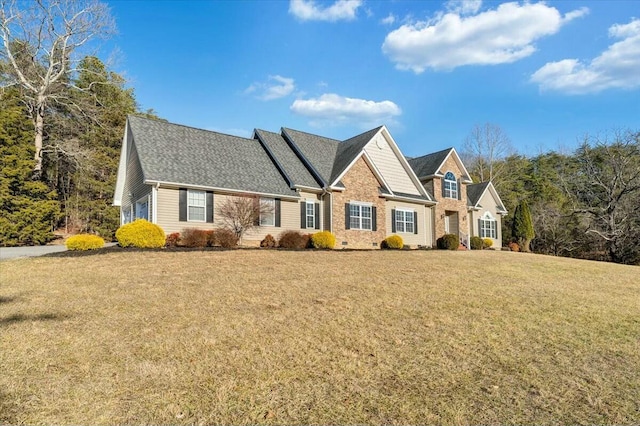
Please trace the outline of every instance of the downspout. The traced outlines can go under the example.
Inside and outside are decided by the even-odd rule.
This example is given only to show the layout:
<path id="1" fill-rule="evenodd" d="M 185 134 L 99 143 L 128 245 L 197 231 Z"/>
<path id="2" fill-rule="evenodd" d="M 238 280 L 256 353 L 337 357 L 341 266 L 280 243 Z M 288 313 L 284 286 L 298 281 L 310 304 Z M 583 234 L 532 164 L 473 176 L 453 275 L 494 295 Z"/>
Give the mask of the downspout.
<path id="1" fill-rule="evenodd" d="M 157 200 L 159 185 L 159 183 L 156 183 L 152 188 L 152 223 L 157 224 L 157 204 L 158 206 Z"/>

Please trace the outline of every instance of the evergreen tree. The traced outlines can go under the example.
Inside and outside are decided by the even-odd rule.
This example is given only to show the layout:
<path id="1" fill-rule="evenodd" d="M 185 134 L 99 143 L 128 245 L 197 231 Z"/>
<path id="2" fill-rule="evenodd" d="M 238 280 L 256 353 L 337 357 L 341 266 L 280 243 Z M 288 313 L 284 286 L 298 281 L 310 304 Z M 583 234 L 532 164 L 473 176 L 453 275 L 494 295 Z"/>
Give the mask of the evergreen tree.
<path id="1" fill-rule="evenodd" d="M 521 250 L 525 252 L 530 252 L 530 245 L 531 241 L 535 236 L 530 210 L 526 201 L 522 200 L 515 210 L 512 225 L 512 234 L 516 241 L 519 245 Z"/>
<path id="2" fill-rule="evenodd" d="M 17 89 L 9 89 L 0 94 L 0 245 L 4 246 L 44 244 L 54 238 L 52 231 L 60 213 L 60 208 L 55 191 L 50 190 L 46 184 L 37 180 L 32 180 L 32 174 L 35 162 L 31 120 L 22 102 Z"/>

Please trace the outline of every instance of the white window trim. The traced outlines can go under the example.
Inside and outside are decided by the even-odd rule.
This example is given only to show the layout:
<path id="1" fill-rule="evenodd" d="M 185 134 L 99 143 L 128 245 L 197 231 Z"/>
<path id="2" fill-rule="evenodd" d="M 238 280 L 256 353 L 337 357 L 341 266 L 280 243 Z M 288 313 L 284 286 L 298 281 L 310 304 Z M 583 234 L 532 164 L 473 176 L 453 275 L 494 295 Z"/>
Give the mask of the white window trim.
<path id="1" fill-rule="evenodd" d="M 269 204 L 272 206 L 272 212 L 263 214 L 262 211 L 259 216 L 259 226 L 271 227 L 275 227 L 275 220 L 276 216 L 275 207 L 275 198 L 260 197 L 259 201 L 260 203 Z M 266 218 L 267 214 L 271 217 L 273 223 L 263 223 L 263 218 Z"/>
<path id="2" fill-rule="evenodd" d="M 206 201 L 206 191 L 197 190 L 193 190 L 189 189 L 188 191 L 187 189 L 187 222 L 205 223 L 206 221 L 207 216 Z M 196 205 L 191 205 L 189 202 L 189 194 L 191 193 L 200 193 L 204 194 L 204 206 Z M 193 207 L 204 207 L 204 218 L 203 220 L 195 219 L 191 219 L 190 216 L 190 207 Z"/>
<path id="3" fill-rule="evenodd" d="M 150 220 L 149 214 L 150 210 L 150 197 L 149 195 L 145 195 L 134 202 L 133 206 L 133 210 L 132 221 L 138 219 L 137 213 L 137 205 L 142 202 L 146 199 L 147 212 L 146 213 L 146 220 Z"/>
<path id="4" fill-rule="evenodd" d="M 479 233 L 481 238 L 486 238 L 497 239 L 498 235 L 497 228 L 497 220 L 492 216 L 490 212 L 486 212 L 480 219 L 480 226 Z M 486 235 L 485 230 L 489 231 L 490 235 Z M 489 226 L 485 226 L 485 222 L 489 222 Z"/>
<path id="5" fill-rule="evenodd" d="M 312 200 L 308 199 L 306 200 L 305 201 L 305 224 L 307 229 L 315 229 L 316 220 L 315 213 L 315 200 Z M 309 218 L 313 219 L 312 220 L 312 224 L 313 225 L 309 226 Z M 311 214 L 309 214 L 309 205 L 311 205 Z"/>
<path id="6" fill-rule="evenodd" d="M 350 208 L 349 206 L 350 211 L 349 212 L 350 230 L 355 230 L 372 231 L 373 227 L 373 204 L 364 202 L 350 201 Z M 362 211 L 363 207 L 369 208 L 370 214 L 369 218 L 370 226 L 369 228 L 362 227 L 363 220 Z M 360 215 L 358 216 L 352 216 L 351 211 L 351 205 L 355 205 L 360 207 Z M 359 217 L 359 227 L 355 227 L 351 226 L 351 219 L 354 217 Z"/>
<path id="7" fill-rule="evenodd" d="M 453 172 L 449 171 L 444 175 L 443 182 L 445 198 L 458 199 L 458 182 L 455 178 L 455 174 Z M 450 173 L 454 176 L 454 180 L 447 179 L 446 176 L 449 172 Z M 448 189 L 447 190 L 446 183 L 450 183 L 450 188 Z M 451 188 L 455 187 L 455 189 Z M 447 192 L 449 192 L 448 196 Z"/>
<path id="8" fill-rule="evenodd" d="M 414 216 L 415 210 L 412 210 L 404 208 L 396 208 L 396 214 L 394 218 L 395 224 L 395 228 L 397 233 L 401 233 L 414 234 L 415 230 L 415 225 Z M 404 212 L 405 221 L 402 221 L 403 225 L 403 231 L 398 231 L 398 225 L 399 221 L 397 219 L 397 212 Z M 410 231 L 406 231 L 406 224 L 410 221 L 406 221 L 407 217 L 411 217 L 410 224 L 411 222 L 414 228 Z M 409 216 L 406 215 L 409 214 Z"/>

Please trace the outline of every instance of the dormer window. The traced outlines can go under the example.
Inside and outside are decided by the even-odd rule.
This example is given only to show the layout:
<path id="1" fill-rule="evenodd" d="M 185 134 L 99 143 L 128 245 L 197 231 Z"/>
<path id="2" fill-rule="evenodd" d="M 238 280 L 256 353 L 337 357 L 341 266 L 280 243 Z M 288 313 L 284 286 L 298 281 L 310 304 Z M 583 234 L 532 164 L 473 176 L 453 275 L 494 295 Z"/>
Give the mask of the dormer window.
<path id="1" fill-rule="evenodd" d="M 446 172 L 444 179 L 444 197 L 458 199 L 458 184 L 455 175 L 451 172 Z"/>

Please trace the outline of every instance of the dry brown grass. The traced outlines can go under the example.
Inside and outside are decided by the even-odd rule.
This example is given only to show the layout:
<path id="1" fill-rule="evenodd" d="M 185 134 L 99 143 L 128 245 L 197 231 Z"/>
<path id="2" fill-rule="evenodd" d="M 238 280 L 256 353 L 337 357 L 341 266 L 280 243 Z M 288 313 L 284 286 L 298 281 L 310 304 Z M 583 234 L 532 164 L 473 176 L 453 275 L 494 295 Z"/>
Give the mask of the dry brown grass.
<path id="1" fill-rule="evenodd" d="M 527 423 L 640 423 L 640 269 L 636 267 L 504 252 L 289 252 L 244 251 L 171 253 L 157 252 L 114 253 L 76 258 L 38 258 L 0 262 L 0 423 L 92 424 L 279 423 L 444 423 L 448 424 Z"/>

